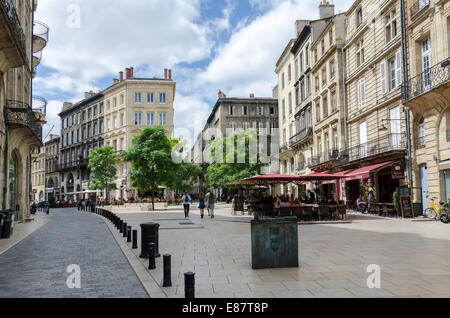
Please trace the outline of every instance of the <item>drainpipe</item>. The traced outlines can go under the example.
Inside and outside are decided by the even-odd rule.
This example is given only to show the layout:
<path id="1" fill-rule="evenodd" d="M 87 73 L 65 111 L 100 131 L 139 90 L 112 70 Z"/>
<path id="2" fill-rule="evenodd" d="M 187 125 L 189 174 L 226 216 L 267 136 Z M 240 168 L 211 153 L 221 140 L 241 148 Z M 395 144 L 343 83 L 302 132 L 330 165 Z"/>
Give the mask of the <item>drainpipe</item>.
<path id="1" fill-rule="evenodd" d="M 406 24 L 405 0 L 400 0 L 401 29 L 402 60 L 403 78 L 402 92 L 402 96 L 404 100 L 408 97 L 408 84 L 409 80 L 408 71 L 408 58 L 407 47 Z M 410 119 L 410 114 L 408 108 L 404 107 L 405 118 L 406 122 L 406 137 L 408 157 L 408 162 L 407 166 L 408 174 L 408 185 L 411 189 L 413 187 L 412 168 L 412 149 L 411 142 Z"/>
<path id="2" fill-rule="evenodd" d="M 7 120 L 7 112 L 6 108 L 7 104 L 8 88 L 7 82 L 8 84 L 8 72 L 6 72 L 6 82 L 2 83 L 5 87 L 5 103 L 3 111 L 3 113 L 5 124 L 5 135 L 4 158 L 4 179 L 3 196 L 3 200 L 2 209 L 5 210 L 7 209 L 7 194 L 8 188 L 9 158 L 8 154 L 9 150 L 9 137 L 8 126 L 6 122 Z"/>

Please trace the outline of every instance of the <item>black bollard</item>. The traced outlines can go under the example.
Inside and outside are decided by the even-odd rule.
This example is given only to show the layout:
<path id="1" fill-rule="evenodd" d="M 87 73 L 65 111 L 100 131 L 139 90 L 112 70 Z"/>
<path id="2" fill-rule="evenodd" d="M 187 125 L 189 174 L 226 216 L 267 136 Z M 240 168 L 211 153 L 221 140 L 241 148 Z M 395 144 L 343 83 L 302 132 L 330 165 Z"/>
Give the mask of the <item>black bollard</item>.
<path id="1" fill-rule="evenodd" d="M 149 269 L 156 269 L 155 258 L 155 243 L 152 242 L 148 244 L 149 258 Z"/>
<path id="2" fill-rule="evenodd" d="M 127 231 L 128 227 L 126 222 L 124 222 L 123 225 L 123 237 L 126 238 L 127 236 Z"/>
<path id="3" fill-rule="evenodd" d="M 159 250 L 159 226 L 161 226 L 157 223 L 145 223 L 140 225 L 141 227 L 141 251 L 140 258 L 148 258 L 148 243 L 152 243 L 151 242 L 155 243 L 155 255 L 156 257 L 160 257 Z"/>
<path id="4" fill-rule="evenodd" d="M 127 243 L 131 243 L 132 241 L 132 227 L 130 226 L 128 226 L 127 231 Z"/>
<path id="5" fill-rule="evenodd" d="M 136 249 L 138 248 L 137 237 L 137 230 L 133 230 L 133 240 L 132 249 Z"/>
<path id="6" fill-rule="evenodd" d="M 195 298 L 195 273 L 189 272 L 188 272 L 184 274 L 185 278 L 185 298 L 187 299 L 191 299 Z"/>
<path id="7" fill-rule="evenodd" d="M 120 220 L 119 225 L 119 232 L 122 233 L 123 233 L 123 222 L 124 224 L 123 220 Z"/>
<path id="8" fill-rule="evenodd" d="M 170 254 L 166 254 L 164 255 L 163 256 L 163 276 L 164 274 L 163 283 L 163 287 L 170 287 L 172 286 L 171 277 L 171 256 Z"/>

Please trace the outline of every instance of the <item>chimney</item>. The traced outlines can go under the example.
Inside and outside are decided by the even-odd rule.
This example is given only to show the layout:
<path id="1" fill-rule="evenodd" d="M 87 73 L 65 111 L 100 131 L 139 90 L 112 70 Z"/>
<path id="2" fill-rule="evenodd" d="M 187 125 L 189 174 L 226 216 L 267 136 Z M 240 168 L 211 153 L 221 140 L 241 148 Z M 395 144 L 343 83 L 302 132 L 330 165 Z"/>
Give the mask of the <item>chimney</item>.
<path id="1" fill-rule="evenodd" d="M 168 76 L 168 69 L 164 69 L 164 79 L 167 80 Z"/>
<path id="2" fill-rule="evenodd" d="M 122 82 L 124 78 L 123 75 L 124 75 L 122 70 L 120 73 L 119 71 L 119 81 Z"/>
<path id="3" fill-rule="evenodd" d="M 168 79 L 171 80 L 172 80 L 172 71 L 170 68 L 168 71 Z"/>
<path id="4" fill-rule="evenodd" d="M 126 79 L 129 79 L 130 77 L 130 70 L 131 69 L 127 68 L 126 67 L 125 72 Z"/>
<path id="5" fill-rule="evenodd" d="M 218 98 L 221 99 L 222 98 L 226 98 L 226 97 L 225 93 L 220 90 L 219 90 L 218 94 Z"/>
<path id="6" fill-rule="evenodd" d="M 255 96 L 252 92 L 249 96 L 251 98 L 255 98 Z"/>
<path id="7" fill-rule="evenodd" d="M 327 0 L 324 0 L 320 2 L 319 9 L 319 13 L 320 19 L 328 18 L 334 15 L 335 13 L 335 8 L 334 4 L 330 4 Z"/>
<path id="8" fill-rule="evenodd" d="M 119 79 L 113 79 L 113 85 L 119 83 Z"/>
<path id="9" fill-rule="evenodd" d="M 134 67 L 130 67 L 130 78 L 134 78 Z"/>
<path id="10" fill-rule="evenodd" d="M 90 92 L 85 92 L 84 94 L 84 98 L 87 99 L 93 96 L 94 96 L 94 95 L 93 91 L 88 91 Z"/>

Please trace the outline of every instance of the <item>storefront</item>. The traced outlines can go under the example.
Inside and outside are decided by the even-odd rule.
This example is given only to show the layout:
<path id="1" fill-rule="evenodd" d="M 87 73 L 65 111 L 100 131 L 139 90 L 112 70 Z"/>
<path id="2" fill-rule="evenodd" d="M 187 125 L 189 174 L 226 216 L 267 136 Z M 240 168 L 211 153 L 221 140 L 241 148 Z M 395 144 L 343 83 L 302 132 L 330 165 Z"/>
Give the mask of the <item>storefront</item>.
<path id="1" fill-rule="evenodd" d="M 444 170 L 444 174 L 445 192 L 445 196 L 446 202 L 450 202 L 450 170 Z"/>

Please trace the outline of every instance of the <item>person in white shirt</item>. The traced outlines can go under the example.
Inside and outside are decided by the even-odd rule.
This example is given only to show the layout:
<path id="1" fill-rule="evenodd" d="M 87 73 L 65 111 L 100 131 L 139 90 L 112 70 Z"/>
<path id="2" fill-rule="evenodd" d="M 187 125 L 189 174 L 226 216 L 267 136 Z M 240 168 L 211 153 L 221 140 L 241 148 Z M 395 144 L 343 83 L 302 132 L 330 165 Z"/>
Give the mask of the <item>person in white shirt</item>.
<path id="1" fill-rule="evenodd" d="M 185 193 L 182 198 L 182 200 L 184 208 L 185 218 L 188 218 L 189 216 L 190 205 L 192 202 L 192 200 L 189 194 L 187 193 Z"/>

